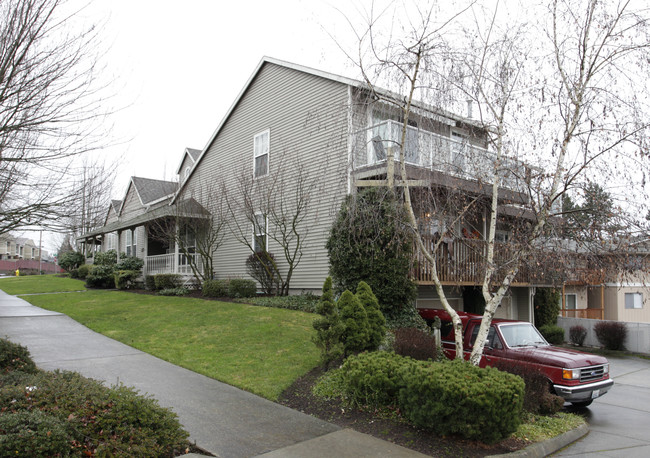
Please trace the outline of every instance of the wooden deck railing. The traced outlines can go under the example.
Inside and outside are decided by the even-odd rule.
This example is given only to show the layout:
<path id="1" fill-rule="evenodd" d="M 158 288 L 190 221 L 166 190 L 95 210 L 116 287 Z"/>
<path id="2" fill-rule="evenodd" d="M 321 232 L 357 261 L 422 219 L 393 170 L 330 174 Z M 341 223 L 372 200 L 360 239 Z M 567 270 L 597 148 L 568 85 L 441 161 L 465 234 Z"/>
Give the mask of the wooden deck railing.
<path id="1" fill-rule="evenodd" d="M 562 317 L 579 318 L 594 319 L 604 320 L 604 308 L 588 308 L 586 309 L 561 309 L 560 311 Z"/>
<path id="2" fill-rule="evenodd" d="M 436 266 L 439 279 L 445 284 L 474 285 L 482 283 L 486 265 L 487 241 L 478 239 L 456 238 L 441 242 L 435 252 Z M 521 264 L 513 283 L 518 284 L 553 285 L 560 286 L 564 280 L 584 284 L 601 284 L 605 274 L 600 270 L 568 268 L 559 256 L 551 256 L 547 253 L 539 253 L 530 255 L 528 261 Z M 495 242 L 495 263 L 499 269 L 495 275 L 502 278 L 508 266 L 508 262 L 513 258 L 514 252 L 517 248 L 514 244 L 505 242 Z M 417 283 L 424 285 L 433 283 L 433 270 L 431 265 L 418 250 L 414 257 L 414 265 L 412 273 Z M 424 239 L 425 245 L 429 252 L 433 252 L 436 240 L 431 236 Z"/>

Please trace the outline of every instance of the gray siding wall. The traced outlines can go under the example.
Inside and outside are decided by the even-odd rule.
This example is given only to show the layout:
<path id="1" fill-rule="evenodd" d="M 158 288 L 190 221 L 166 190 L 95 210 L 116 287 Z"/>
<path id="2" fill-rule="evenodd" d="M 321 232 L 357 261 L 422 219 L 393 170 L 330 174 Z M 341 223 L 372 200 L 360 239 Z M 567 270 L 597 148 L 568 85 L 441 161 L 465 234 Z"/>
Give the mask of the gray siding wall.
<path id="1" fill-rule="evenodd" d="M 236 216 L 230 217 L 225 240 L 215 256 L 215 270 L 217 278 L 240 277 L 247 278 L 245 262 L 251 251 L 236 238 L 240 227 L 243 235 L 250 241 L 252 237 L 252 227 L 243 214 L 239 181 L 242 176 L 250 181 L 253 174 L 253 139 L 256 134 L 270 130 L 269 177 L 281 176 L 284 181 L 288 196 L 295 187 L 296 171 L 300 163 L 314 184 L 307 216 L 301 223 L 301 233 L 307 237 L 302 259 L 291 279 L 291 290 L 319 290 L 328 272 L 328 260 L 325 245 L 332 222 L 347 191 L 348 139 L 348 90 L 346 85 L 268 63 L 260 71 L 227 120 L 183 189 L 181 198 L 193 197 L 214 214 L 220 197 L 226 198 Z M 287 270 L 280 247 L 269 238 L 269 249 Z"/>
<path id="2" fill-rule="evenodd" d="M 136 215 L 142 214 L 144 209 L 135 189 L 131 184 L 125 198 L 120 216 L 123 220 L 132 217 Z"/>

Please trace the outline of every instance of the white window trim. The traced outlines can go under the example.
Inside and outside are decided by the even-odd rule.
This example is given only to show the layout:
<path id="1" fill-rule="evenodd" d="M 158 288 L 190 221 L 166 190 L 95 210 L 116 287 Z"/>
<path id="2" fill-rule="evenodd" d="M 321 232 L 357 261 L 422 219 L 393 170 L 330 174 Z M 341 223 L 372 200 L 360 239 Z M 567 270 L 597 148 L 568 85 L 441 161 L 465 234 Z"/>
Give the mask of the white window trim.
<path id="1" fill-rule="evenodd" d="M 270 128 L 255 135 L 253 141 L 253 177 L 258 178 L 266 176 L 269 174 L 270 166 Z M 266 166 L 266 173 L 258 175 L 256 173 L 256 162 L 258 157 L 261 157 L 265 155 L 267 156 Z M 257 152 L 256 149 L 257 138 L 265 135 L 267 136 L 267 145 L 266 152 L 260 153 Z"/>
<path id="2" fill-rule="evenodd" d="M 256 247 L 256 239 L 259 237 L 256 231 L 258 226 L 257 222 L 257 218 L 261 215 L 264 219 L 264 231 L 263 235 L 264 243 L 264 250 L 268 252 L 268 217 L 261 212 L 256 212 L 254 216 L 255 220 L 253 224 L 252 231 L 252 236 L 251 245 L 254 251 Z M 261 235 L 263 234 L 258 234 Z"/>
<path id="3" fill-rule="evenodd" d="M 624 304 L 625 309 L 634 310 L 643 309 L 643 294 L 639 292 L 626 292 L 624 298 L 625 303 Z M 628 307 L 628 295 L 632 295 L 632 307 Z"/>
<path id="4" fill-rule="evenodd" d="M 578 308 L 577 293 L 566 293 L 565 296 L 565 309 L 568 310 L 577 310 Z M 575 308 L 571 309 L 572 308 L 568 308 L 568 300 L 567 300 L 569 296 L 573 296 L 574 298 L 574 300 Z"/>

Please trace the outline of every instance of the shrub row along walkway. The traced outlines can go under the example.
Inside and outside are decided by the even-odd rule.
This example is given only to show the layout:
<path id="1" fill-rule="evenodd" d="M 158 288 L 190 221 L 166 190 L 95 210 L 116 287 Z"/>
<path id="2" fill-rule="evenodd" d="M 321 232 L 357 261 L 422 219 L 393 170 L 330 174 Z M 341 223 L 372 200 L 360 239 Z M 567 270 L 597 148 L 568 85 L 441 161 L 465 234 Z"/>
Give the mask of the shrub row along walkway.
<path id="1" fill-rule="evenodd" d="M 121 383 L 135 388 L 156 398 L 162 406 L 171 407 L 198 446 L 220 457 L 248 457 L 260 455 L 283 457 L 337 456 L 344 457 L 374 456 L 407 457 L 424 456 L 416 452 L 349 429 L 341 430 L 336 426 L 277 404 L 236 388 L 171 364 L 94 332 L 64 315 L 39 308 L 0 290 L 0 336 L 27 347 L 40 369 L 51 370 L 57 369 L 75 371 L 110 385 Z"/>

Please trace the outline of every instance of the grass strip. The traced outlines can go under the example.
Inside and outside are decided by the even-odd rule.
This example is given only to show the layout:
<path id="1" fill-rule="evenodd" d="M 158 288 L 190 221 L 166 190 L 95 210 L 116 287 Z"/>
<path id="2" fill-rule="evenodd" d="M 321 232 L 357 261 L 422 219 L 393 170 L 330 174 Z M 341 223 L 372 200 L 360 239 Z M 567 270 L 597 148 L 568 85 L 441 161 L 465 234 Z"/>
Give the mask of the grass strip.
<path id="1" fill-rule="evenodd" d="M 82 293 L 54 294 L 23 297 L 38 307 L 63 313 L 97 332 L 172 363 L 273 400 L 297 378 L 318 365 L 318 351 L 311 341 L 313 315 L 298 311 L 180 297 L 168 297 L 113 291 L 92 290 Z"/>

